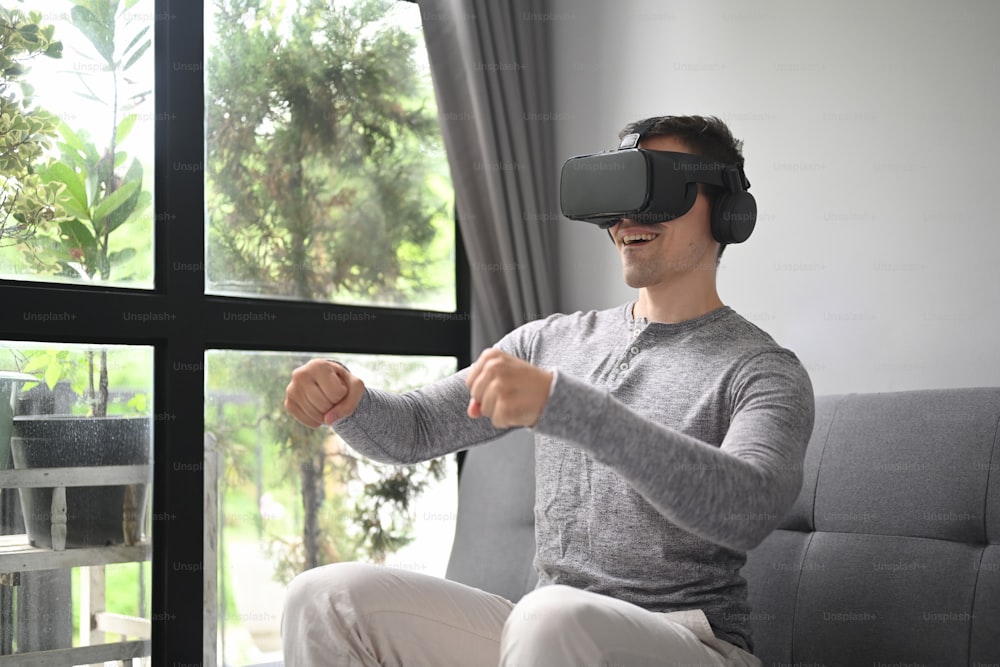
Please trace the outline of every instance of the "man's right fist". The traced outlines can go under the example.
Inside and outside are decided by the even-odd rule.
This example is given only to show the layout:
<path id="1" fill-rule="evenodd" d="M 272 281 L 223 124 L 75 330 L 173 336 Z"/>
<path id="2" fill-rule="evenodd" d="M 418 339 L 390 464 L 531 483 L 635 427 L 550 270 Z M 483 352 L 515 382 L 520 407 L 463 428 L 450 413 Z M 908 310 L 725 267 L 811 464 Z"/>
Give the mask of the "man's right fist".
<path id="1" fill-rule="evenodd" d="M 314 359 L 295 369 L 291 375 L 291 380 L 286 389 L 285 408 L 297 421 L 311 428 L 315 428 L 353 414 L 365 390 L 363 382 L 340 364 L 326 359 Z"/>

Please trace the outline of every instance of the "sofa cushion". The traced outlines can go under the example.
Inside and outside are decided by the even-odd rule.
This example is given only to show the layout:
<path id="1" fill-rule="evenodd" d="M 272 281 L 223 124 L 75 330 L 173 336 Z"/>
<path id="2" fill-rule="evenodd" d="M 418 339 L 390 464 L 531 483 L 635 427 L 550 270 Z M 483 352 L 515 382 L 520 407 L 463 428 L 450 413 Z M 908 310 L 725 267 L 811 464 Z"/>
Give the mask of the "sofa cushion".
<path id="1" fill-rule="evenodd" d="M 902 535 L 969 542 L 985 543 L 985 500 L 1000 401 L 1000 392 L 968 390 L 945 390 L 845 396 L 837 405 L 835 417 L 826 436 L 815 494 L 814 529 L 820 531 Z"/>

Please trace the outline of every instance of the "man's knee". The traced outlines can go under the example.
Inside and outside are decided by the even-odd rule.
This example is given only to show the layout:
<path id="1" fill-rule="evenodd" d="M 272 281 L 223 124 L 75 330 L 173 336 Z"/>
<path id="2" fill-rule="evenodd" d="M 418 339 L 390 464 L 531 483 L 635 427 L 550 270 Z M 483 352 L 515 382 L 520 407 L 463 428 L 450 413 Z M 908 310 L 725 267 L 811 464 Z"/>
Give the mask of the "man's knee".
<path id="1" fill-rule="evenodd" d="M 585 631 L 592 622 L 599 622 L 599 614 L 592 600 L 583 592 L 568 586 L 556 585 L 548 585 L 537 589 L 525 595 L 515 607 L 508 618 L 504 628 L 504 641 L 516 637 L 522 640 L 534 638 L 550 638 L 554 635 L 563 635 L 577 630 Z"/>
<path id="2" fill-rule="evenodd" d="M 308 570 L 296 576 L 286 589 L 285 602 L 285 614 L 295 614 L 308 609 L 311 615 L 320 612 L 318 620 L 335 613 L 346 605 L 353 607 L 359 601 L 370 600 L 372 589 L 384 589 L 384 584 L 379 582 L 385 574 L 385 568 L 359 563 L 346 562 L 322 566 Z"/>

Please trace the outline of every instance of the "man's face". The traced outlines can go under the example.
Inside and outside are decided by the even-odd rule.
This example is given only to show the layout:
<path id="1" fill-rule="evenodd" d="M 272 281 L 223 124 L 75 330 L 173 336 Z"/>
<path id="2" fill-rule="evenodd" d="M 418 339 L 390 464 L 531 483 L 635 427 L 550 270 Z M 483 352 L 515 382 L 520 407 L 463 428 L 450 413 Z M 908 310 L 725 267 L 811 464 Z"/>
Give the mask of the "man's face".
<path id="1" fill-rule="evenodd" d="M 700 191 L 692 208 L 682 216 L 669 221 L 652 224 L 641 224 L 626 218 L 612 226 L 609 230 L 621 257 L 623 274 L 627 284 L 634 288 L 654 287 L 677 279 L 683 275 L 706 270 L 714 271 L 719 244 L 712 238 L 710 226 L 710 203 Z M 640 142 L 640 148 L 655 150 L 692 153 L 689 147 L 674 137 L 651 137 Z"/>

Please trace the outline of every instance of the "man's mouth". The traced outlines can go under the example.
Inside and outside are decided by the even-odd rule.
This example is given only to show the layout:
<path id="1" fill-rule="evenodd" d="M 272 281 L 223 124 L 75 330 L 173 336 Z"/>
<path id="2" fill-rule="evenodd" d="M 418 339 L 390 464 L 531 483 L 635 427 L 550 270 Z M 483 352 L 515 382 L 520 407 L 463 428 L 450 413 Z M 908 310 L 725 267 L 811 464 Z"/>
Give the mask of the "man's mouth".
<path id="1" fill-rule="evenodd" d="M 629 232 L 621 235 L 621 241 L 624 246 L 630 247 L 643 245 L 655 239 L 657 234 L 646 232 Z"/>

